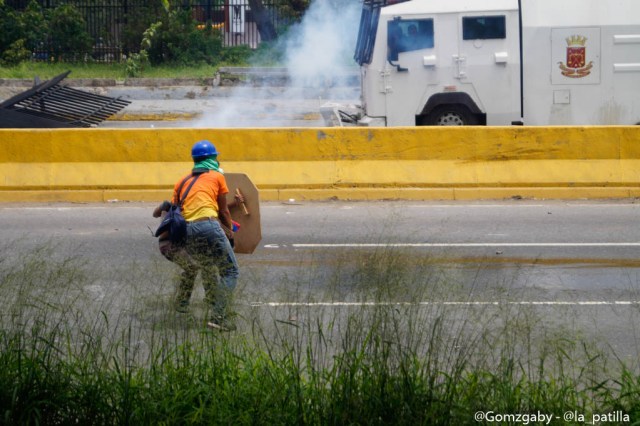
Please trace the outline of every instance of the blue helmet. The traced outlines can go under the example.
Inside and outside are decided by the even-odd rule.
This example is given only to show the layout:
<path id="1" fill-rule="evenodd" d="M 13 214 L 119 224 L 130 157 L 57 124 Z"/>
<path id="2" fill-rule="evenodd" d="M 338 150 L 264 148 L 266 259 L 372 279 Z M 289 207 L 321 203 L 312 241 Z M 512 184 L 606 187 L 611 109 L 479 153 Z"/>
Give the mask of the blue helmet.
<path id="1" fill-rule="evenodd" d="M 210 141 L 206 140 L 202 140 L 195 143 L 192 148 L 192 157 L 195 161 L 195 159 L 202 159 L 210 156 L 219 155 L 214 145 Z"/>

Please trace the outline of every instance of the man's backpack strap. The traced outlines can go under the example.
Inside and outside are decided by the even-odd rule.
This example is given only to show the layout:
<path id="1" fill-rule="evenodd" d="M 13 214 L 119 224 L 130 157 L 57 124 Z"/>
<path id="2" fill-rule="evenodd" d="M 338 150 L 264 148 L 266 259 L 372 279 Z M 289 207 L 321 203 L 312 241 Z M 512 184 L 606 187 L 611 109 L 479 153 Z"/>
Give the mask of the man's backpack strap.
<path id="1" fill-rule="evenodd" d="M 178 198 L 177 201 L 177 205 L 181 208 L 190 190 L 201 174 L 190 174 L 192 175 L 186 177 L 181 183 L 178 189 L 177 194 Z M 193 179 L 187 188 L 184 194 L 185 195 L 181 197 L 181 192 L 183 187 L 187 180 L 191 179 L 189 178 L 193 178 Z"/>

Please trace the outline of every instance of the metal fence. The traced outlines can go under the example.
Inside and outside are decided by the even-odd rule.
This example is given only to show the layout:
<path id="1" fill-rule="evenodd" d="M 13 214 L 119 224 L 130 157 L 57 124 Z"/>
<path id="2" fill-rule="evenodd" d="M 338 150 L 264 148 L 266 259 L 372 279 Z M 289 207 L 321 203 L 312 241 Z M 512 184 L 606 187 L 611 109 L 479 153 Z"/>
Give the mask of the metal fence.
<path id="1" fill-rule="evenodd" d="M 98 61 L 113 62 L 119 61 L 128 54 L 138 52 L 141 35 L 150 24 L 157 21 L 163 11 L 160 3 L 146 0 L 37 0 L 44 9 L 51 9 L 66 3 L 72 3 L 83 16 L 89 33 L 95 41 L 93 58 Z M 247 0 L 183 0 L 182 8 L 190 10 L 194 19 L 202 24 L 209 22 L 222 31 L 224 47 L 246 45 L 255 49 L 262 40 L 254 15 Z M 290 23 L 291 19 L 283 16 L 279 13 L 283 0 L 261 0 L 266 12 L 276 31 Z M 31 0 L 5 0 L 6 5 L 19 11 L 25 9 Z"/>

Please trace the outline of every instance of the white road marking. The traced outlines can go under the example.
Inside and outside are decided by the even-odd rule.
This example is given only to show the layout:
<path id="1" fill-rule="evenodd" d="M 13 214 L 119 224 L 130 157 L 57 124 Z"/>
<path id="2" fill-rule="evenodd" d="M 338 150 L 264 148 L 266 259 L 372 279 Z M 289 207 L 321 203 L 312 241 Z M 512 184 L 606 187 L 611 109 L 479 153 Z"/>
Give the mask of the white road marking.
<path id="1" fill-rule="evenodd" d="M 426 204 L 418 204 L 416 205 L 408 204 L 402 207 L 411 208 L 476 208 L 517 208 L 546 207 L 542 204 L 466 204 L 462 203 L 460 204 L 434 204 L 430 205 Z"/>
<path id="2" fill-rule="evenodd" d="M 551 242 L 545 243 L 498 243 L 485 242 L 481 243 L 298 243 L 290 244 L 291 247 L 298 248 L 384 248 L 389 247 L 396 248 L 400 247 L 417 248 L 436 248 L 445 247 L 460 248 L 515 247 L 640 247 L 640 242 L 606 242 L 574 243 L 570 242 L 562 243 L 555 243 Z M 279 248 L 278 244 L 269 244 L 268 248 Z"/>
<path id="3" fill-rule="evenodd" d="M 581 207 L 604 207 L 609 208 L 628 207 L 639 208 L 640 204 L 622 201 L 620 204 L 612 203 L 598 203 L 596 200 L 593 204 L 585 203 L 554 203 L 552 202 L 548 204 L 512 204 L 508 202 L 504 204 L 468 204 L 461 202 L 458 204 L 407 204 L 402 208 L 465 208 L 463 209 L 472 208 L 541 208 L 539 207 L 554 208 Z"/>
<path id="4" fill-rule="evenodd" d="M 0 210 L 16 210 L 27 211 L 31 210 L 36 211 L 66 211 L 82 209 L 87 210 L 101 210 L 110 209 L 112 206 L 68 206 L 66 207 L 2 207 Z M 148 209 L 148 207 L 139 207 L 126 206 L 127 208 L 142 209 L 140 208 Z"/>
<path id="5" fill-rule="evenodd" d="M 435 301 L 433 302 L 250 302 L 249 305 L 253 307 L 350 307 L 403 306 L 502 306 L 506 305 L 525 306 L 636 306 L 640 305 L 640 301 L 465 301 L 461 301 L 439 302 Z"/>

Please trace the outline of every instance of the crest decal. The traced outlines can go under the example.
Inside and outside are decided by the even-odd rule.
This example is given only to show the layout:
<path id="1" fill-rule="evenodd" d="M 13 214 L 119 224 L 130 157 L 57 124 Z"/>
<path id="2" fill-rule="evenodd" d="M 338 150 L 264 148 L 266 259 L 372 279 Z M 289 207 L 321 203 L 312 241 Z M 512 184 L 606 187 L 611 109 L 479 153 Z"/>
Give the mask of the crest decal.
<path id="1" fill-rule="evenodd" d="M 571 78 L 581 78 L 590 74 L 593 67 L 593 60 L 586 64 L 586 47 L 587 37 L 580 35 L 573 35 L 566 38 L 567 45 L 566 50 L 566 64 L 562 62 L 558 62 L 562 75 Z"/>

